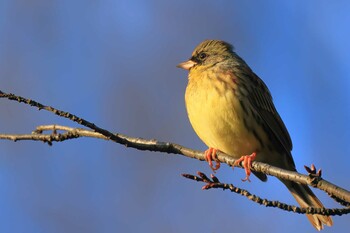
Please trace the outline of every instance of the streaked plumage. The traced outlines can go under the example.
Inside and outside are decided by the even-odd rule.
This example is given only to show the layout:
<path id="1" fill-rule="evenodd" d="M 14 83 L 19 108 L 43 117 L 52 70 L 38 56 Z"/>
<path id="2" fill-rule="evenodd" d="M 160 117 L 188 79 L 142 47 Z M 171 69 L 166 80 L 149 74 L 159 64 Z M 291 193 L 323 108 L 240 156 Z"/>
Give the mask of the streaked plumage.
<path id="1" fill-rule="evenodd" d="M 179 64 L 179 67 L 189 70 L 188 85 L 186 89 L 185 100 L 189 119 L 196 133 L 208 147 L 217 149 L 236 158 L 256 152 L 256 160 L 289 170 L 295 171 L 295 165 L 291 154 L 292 142 L 287 130 L 273 103 L 271 95 L 266 85 L 234 51 L 232 46 L 226 42 L 215 40 L 206 40 L 196 47 L 189 61 Z M 317 207 L 324 207 L 308 186 L 281 180 L 287 187 L 302 207 L 312 206 Z M 332 218 L 319 215 L 308 215 L 309 219 L 317 230 L 323 229 L 322 223 L 332 226 Z M 265 174 L 254 173 L 264 182 L 267 178 Z"/>

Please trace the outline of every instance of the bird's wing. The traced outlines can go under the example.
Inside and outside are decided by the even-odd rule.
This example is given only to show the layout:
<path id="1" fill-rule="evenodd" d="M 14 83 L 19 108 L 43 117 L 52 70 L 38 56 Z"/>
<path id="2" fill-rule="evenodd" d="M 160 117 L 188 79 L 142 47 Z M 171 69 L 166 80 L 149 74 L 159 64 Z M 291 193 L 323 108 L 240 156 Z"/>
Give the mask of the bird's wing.
<path id="1" fill-rule="evenodd" d="M 292 148 L 292 142 L 289 134 L 286 127 L 283 122 L 275 107 L 273 103 L 272 97 L 267 87 L 263 81 L 247 67 L 246 77 L 253 83 L 253 86 L 247 90 L 248 92 L 246 96 L 255 114 L 259 115 L 268 128 L 284 148 L 289 155 Z"/>

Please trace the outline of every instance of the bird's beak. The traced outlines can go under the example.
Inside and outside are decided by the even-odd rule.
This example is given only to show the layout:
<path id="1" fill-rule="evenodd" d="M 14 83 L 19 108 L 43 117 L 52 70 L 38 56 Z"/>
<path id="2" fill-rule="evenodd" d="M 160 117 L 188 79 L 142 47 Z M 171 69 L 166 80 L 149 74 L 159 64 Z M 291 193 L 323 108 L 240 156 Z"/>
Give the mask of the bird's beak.
<path id="1" fill-rule="evenodd" d="M 190 60 L 183 62 L 177 65 L 178 68 L 182 68 L 183 69 L 188 70 L 193 67 L 193 66 L 197 64 L 197 63 L 191 60 Z"/>

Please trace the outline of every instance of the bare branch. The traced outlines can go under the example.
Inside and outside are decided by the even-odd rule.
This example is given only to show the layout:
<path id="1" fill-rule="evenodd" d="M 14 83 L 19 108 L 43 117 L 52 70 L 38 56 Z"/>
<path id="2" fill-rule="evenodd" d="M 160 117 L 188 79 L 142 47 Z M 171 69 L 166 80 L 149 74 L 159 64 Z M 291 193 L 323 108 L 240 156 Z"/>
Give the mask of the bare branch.
<path id="1" fill-rule="evenodd" d="M 52 142 L 62 142 L 66 140 L 78 138 L 83 137 L 88 137 L 101 139 L 108 140 L 108 138 L 103 135 L 99 133 L 93 132 L 93 131 L 80 128 L 73 128 L 65 126 L 57 125 L 43 125 L 37 127 L 35 131 L 32 132 L 32 134 L 0 134 L 0 139 L 12 140 L 13 142 L 24 140 L 41 141 L 50 145 L 52 145 Z M 53 131 L 49 134 L 43 134 L 44 131 Z M 67 131 L 63 133 L 58 133 L 56 130 Z"/>
<path id="2" fill-rule="evenodd" d="M 203 161 L 205 160 L 203 152 L 190 149 L 180 145 L 173 143 L 157 141 L 158 140 L 148 140 L 140 138 L 131 137 L 120 134 L 114 134 L 109 131 L 99 127 L 92 123 L 70 113 L 59 110 L 49 106 L 44 105 L 35 101 L 11 94 L 7 94 L 0 91 L 0 98 L 5 98 L 29 105 L 37 108 L 40 110 L 45 110 L 75 122 L 92 130 L 53 125 L 47 126 L 40 126 L 32 135 L 8 135 L 4 134 L 0 135 L 0 139 L 6 139 L 15 141 L 22 140 L 34 140 L 47 142 L 51 145 L 53 141 L 60 142 L 70 139 L 81 137 L 92 137 L 106 140 L 110 140 L 123 145 L 140 150 L 144 150 L 184 155 L 184 156 L 197 159 Z M 311 174 L 309 176 L 275 167 L 270 165 L 254 161 L 252 164 L 252 170 L 274 176 L 279 178 L 293 181 L 312 186 L 326 192 L 340 203 L 346 206 L 348 206 L 350 202 L 350 192 L 327 181 L 322 179 L 320 176 L 315 176 Z M 235 161 L 233 157 L 223 153 L 218 153 L 218 158 L 220 162 L 233 166 Z M 52 134 L 42 134 L 42 131 L 53 130 Z M 56 130 L 62 130 L 66 133 L 59 134 Z"/>
<path id="3" fill-rule="evenodd" d="M 212 174 L 210 179 L 203 173 L 197 172 L 198 176 L 187 174 L 181 174 L 186 178 L 200 182 L 208 183 L 201 188 L 204 190 L 215 188 L 219 188 L 224 190 L 228 189 L 232 192 L 239 194 L 261 205 L 268 207 L 273 207 L 278 208 L 283 210 L 301 214 L 310 214 L 329 215 L 333 215 L 331 216 L 337 215 L 339 216 L 350 213 L 350 208 L 344 208 L 340 209 L 336 208 L 335 209 L 321 208 L 315 208 L 311 207 L 303 208 L 297 206 L 291 205 L 277 201 L 273 201 L 261 198 L 257 196 L 252 194 L 247 190 L 236 187 L 232 184 L 221 183 L 217 177 Z"/>

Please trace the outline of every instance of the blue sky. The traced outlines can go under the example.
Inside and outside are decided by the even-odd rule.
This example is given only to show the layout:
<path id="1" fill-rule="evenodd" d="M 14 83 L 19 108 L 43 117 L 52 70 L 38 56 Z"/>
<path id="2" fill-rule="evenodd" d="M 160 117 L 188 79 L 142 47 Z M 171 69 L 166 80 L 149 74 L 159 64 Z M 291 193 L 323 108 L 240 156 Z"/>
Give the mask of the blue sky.
<path id="1" fill-rule="evenodd" d="M 94 1 L 0 0 L 0 82 L 2 91 L 18 94 L 78 115 L 106 129 L 128 135 L 174 142 L 196 149 L 205 150 L 204 144 L 197 138 L 188 121 L 184 104 L 184 93 L 187 82 L 187 73 L 174 66 L 187 59 L 196 45 L 204 39 L 223 39 L 233 44 L 237 52 L 267 84 L 273 96 L 275 104 L 291 135 L 294 144 L 293 155 L 298 169 L 303 172 L 302 167 L 313 163 L 323 170 L 324 178 L 349 190 L 350 184 L 347 174 L 350 150 L 347 144 L 350 138 L 350 44 L 350 4 L 346 1 L 192 1 Z M 180 173 L 211 172 L 206 163 L 179 156 L 139 151 L 96 139 L 80 139 L 49 146 L 39 142 L 0 142 L 0 232 L 226 232 L 311 232 L 312 228 L 306 217 L 260 206 L 231 193 L 218 190 L 202 191 L 201 185 L 181 178 Z M 0 100 L 1 116 L 0 133 L 30 133 L 37 125 L 50 124 L 77 126 L 71 122 L 14 102 Z M 281 183 L 272 178 L 265 184 L 254 178 L 251 183 L 242 183 L 243 171 L 223 166 L 217 174 L 221 180 L 246 188 L 262 197 L 296 203 Z M 335 226 L 323 232 L 343 232 L 350 227 L 349 216 L 334 217 Z M 326 206 L 339 207 L 323 193 L 316 191 Z"/>

